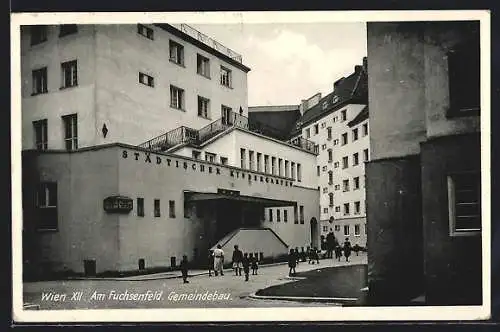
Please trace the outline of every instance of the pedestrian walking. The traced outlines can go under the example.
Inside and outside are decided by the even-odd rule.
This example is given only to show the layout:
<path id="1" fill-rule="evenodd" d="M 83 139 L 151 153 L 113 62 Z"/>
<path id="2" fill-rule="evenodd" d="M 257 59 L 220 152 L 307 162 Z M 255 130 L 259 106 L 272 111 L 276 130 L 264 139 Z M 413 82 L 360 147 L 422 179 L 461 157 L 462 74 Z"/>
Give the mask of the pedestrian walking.
<path id="1" fill-rule="evenodd" d="M 242 268 L 243 268 L 242 264 L 243 254 L 241 250 L 239 250 L 238 245 L 235 245 L 232 257 L 233 265 L 232 264 L 234 271 L 235 269 L 235 275 L 238 276 L 238 275 L 241 276 Z"/>
<path id="2" fill-rule="evenodd" d="M 188 260 L 187 255 L 183 255 L 183 258 L 181 262 L 180 263 L 180 268 L 182 273 L 183 283 L 189 283 L 188 279 L 187 281 L 188 275 Z"/>
<path id="3" fill-rule="evenodd" d="M 243 259 L 242 260 L 242 264 L 245 276 L 245 281 L 249 281 L 249 277 L 250 261 L 248 255 L 248 253 L 244 253 Z"/>
<path id="4" fill-rule="evenodd" d="M 335 256 L 338 261 L 342 260 L 341 259 L 342 253 L 342 248 L 337 244 L 335 248 Z"/>
<path id="5" fill-rule="evenodd" d="M 297 258 L 294 250 L 290 248 L 290 252 L 288 256 L 289 275 L 290 276 L 295 275 L 296 273 Z"/>
<path id="6" fill-rule="evenodd" d="M 321 263 L 319 262 L 319 258 L 320 250 L 316 247 L 314 247 L 313 250 L 313 256 L 316 261 L 317 264 Z"/>
<path id="7" fill-rule="evenodd" d="M 213 253 L 214 255 L 214 268 L 215 276 L 218 276 L 219 272 L 222 277 L 224 275 L 223 272 L 224 255 L 224 251 L 221 249 L 221 245 L 219 243 Z"/>
<path id="8" fill-rule="evenodd" d="M 327 254 L 327 258 L 333 258 L 333 251 L 335 247 L 335 237 L 332 231 L 332 229 L 329 230 L 331 231 L 327 234 L 326 239 Z"/>
<path id="9" fill-rule="evenodd" d="M 252 271 L 252 275 L 257 275 L 258 265 L 258 258 L 257 254 L 253 255 L 250 252 L 250 260 Z"/>
<path id="10" fill-rule="evenodd" d="M 208 255 L 208 269 L 209 277 L 212 276 L 211 271 L 213 270 L 214 266 L 214 255 L 213 250 L 209 250 Z"/>
<path id="11" fill-rule="evenodd" d="M 351 244 L 348 238 L 347 237 L 344 243 L 344 254 L 346 258 L 346 262 L 350 261 L 349 260 L 349 256 L 351 255 L 351 251 L 352 249 Z"/>
<path id="12" fill-rule="evenodd" d="M 301 251 L 300 255 L 302 262 L 306 262 L 307 258 L 307 254 L 305 250 L 304 251 L 304 247 L 301 247 Z"/>

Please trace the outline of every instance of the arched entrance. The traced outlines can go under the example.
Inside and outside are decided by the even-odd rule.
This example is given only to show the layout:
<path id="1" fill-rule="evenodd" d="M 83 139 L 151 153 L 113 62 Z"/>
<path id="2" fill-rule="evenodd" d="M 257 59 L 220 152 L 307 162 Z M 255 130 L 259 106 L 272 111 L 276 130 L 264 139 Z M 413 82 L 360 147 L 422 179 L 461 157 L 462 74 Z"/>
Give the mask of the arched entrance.
<path id="1" fill-rule="evenodd" d="M 312 217 L 310 221 L 311 242 L 312 247 L 320 248 L 319 247 L 319 226 L 317 221 L 315 217 Z"/>

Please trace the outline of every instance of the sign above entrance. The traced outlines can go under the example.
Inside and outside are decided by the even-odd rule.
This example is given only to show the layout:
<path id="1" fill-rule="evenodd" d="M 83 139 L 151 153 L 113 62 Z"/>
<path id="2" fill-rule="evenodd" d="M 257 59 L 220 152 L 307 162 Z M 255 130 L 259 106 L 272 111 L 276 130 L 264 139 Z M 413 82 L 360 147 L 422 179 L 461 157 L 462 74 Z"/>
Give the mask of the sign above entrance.
<path id="1" fill-rule="evenodd" d="M 238 191 L 231 190 L 225 189 L 220 189 L 220 187 L 217 191 L 218 194 L 222 194 L 222 195 L 235 197 L 240 196 L 240 192 Z"/>
<path id="2" fill-rule="evenodd" d="M 111 196 L 106 198 L 105 198 L 103 202 L 104 210 L 109 213 L 115 213 L 128 214 L 133 208 L 133 201 L 131 198 L 123 196 Z"/>

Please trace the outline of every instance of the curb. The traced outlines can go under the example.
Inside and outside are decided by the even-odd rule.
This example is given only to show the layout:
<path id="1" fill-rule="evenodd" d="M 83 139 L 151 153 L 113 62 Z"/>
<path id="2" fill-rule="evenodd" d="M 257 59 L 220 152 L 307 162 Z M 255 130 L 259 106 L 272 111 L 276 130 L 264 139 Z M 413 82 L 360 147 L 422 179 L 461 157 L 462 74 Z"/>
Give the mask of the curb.
<path id="1" fill-rule="evenodd" d="M 340 301 L 345 302 L 354 302 L 358 300 L 358 298 L 351 298 L 329 297 L 312 297 L 290 296 L 272 296 L 256 295 L 256 293 L 251 293 L 248 297 L 255 299 L 262 300 L 279 300 L 284 301 L 307 302 L 314 302 L 327 303 L 331 303 L 338 306 L 343 306 L 343 303 L 340 303 Z"/>

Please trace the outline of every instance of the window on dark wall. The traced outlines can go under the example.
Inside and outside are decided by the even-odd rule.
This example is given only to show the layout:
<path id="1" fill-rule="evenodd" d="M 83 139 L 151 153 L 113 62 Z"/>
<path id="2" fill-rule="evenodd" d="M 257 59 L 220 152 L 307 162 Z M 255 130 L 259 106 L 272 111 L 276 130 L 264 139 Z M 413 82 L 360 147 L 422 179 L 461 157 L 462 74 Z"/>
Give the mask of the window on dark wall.
<path id="1" fill-rule="evenodd" d="M 160 204 L 160 200 L 158 199 L 154 199 L 154 216 L 156 217 L 160 217 L 161 215 Z"/>
<path id="2" fill-rule="evenodd" d="M 54 231 L 58 230 L 58 223 L 57 200 L 57 182 L 44 182 L 40 183 L 36 191 L 36 196 L 35 200 L 37 212 L 37 230 L 44 231 Z"/>
<path id="3" fill-rule="evenodd" d="M 144 212 L 144 198 L 137 198 L 137 216 L 144 217 L 145 213 Z"/>
<path id="4" fill-rule="evenodd" d="M 175 210 L 175 201 L 171 200 L 169 202 L 169 216 L 170 218 L 174 218 L 176 217 Z"/>
<path id="5" fill-rule="evenodd" d="M 48 127 L 47 123 L 47 119 L 42 119 L 44 120 L 34 121 L 33 124 L 35 135 L 35 145 L 37 150 L 47 150 L 48 146 L 47 127 Z"/>
<path id="6" fill-rule="evenodd" d="M 450 235 L 454 236 L 461 235 L 473 235 L 480 234 L 481 228 L 481 177 L 479 172 L 466 172 L 462 173 L 451 174 L 447 177 L 448 191 L 448 205 L 449 215 Z"/>
<path id="7" fill-rule="evenodd" d="M 480 53 L 479 30 L 479 25 L 477 25 L 472 37 L 456 45 L 450 49 L 447 55 L 448 61 L 449 86 L 450 104 L 448 112 L 448 117 L 460 116 L 479 115 L 480 107 Z"/>
<path id="8" fill-rule="evenodd" d="M 34 25 L 30 27 L 30 41 L 32 46 L 35 45 L 39 44 L 46 41 L 47 39 L 47 26 L 40 26 Z"/>
<path id="9" fill-rule="evenodd" d="M 61 89 L 72 87 L 74 87 L 78 85 L 78 67 L 77 60 L 71 60 L 73 61 L 69 61 L 62 63 L 61 64 Z"/>
<path id="10" fill-rule="evenodd" d="M 66 150 L 71 151 L 69 150 L 74 150 L 78 149 L 78 121 L 77 114 L 71 114 L 69 115 L 62 116 L 64 127 L 64 138 Z"/>

